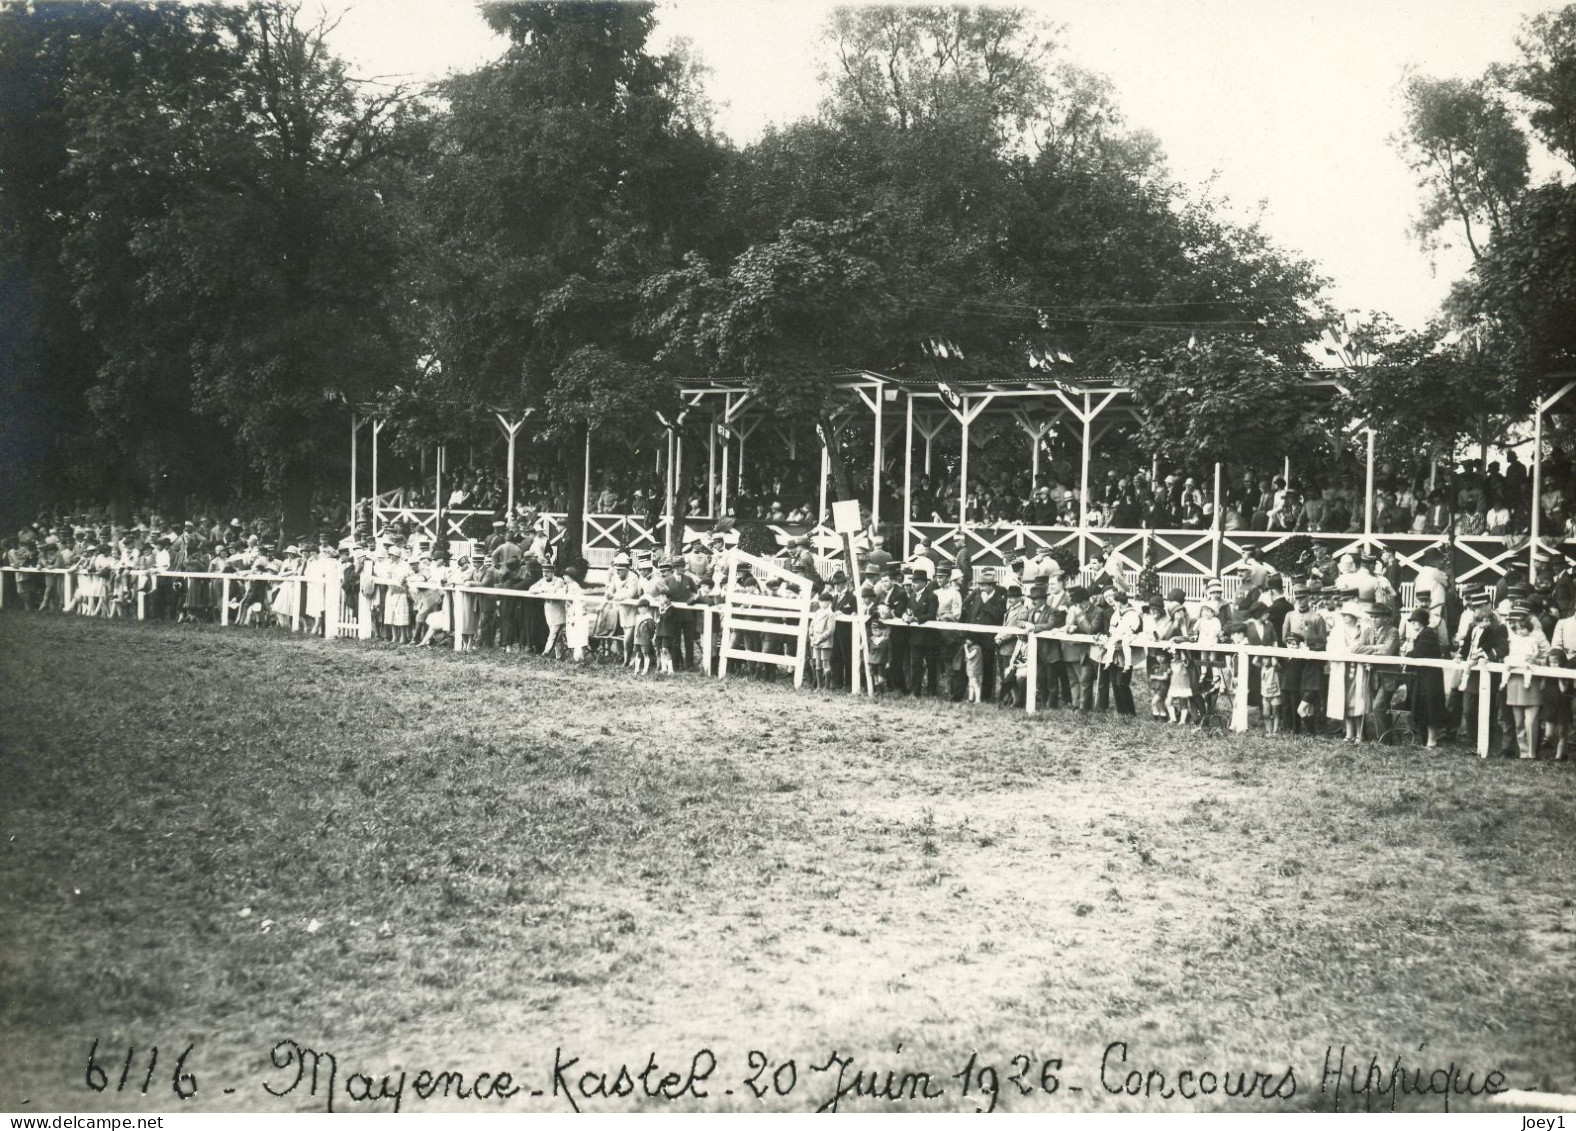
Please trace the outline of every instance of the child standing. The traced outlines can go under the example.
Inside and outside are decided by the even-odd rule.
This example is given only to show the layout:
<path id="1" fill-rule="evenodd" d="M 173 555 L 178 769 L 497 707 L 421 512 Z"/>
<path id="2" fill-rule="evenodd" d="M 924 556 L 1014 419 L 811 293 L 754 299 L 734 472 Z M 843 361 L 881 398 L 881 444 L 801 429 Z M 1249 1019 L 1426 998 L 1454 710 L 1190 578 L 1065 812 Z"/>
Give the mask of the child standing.
<path id="1" fill-rule="evenodd" d="M 680 633 L 676 611 L 672 608 L 670 599 L 666 591 L 658 591 L 653 606 L 655 626 L 654 644 L 658 674 L 670 674 L 674 673 L 673 650 Z"/>
<path id="2" fill-rule="evenodd" d="M 822 689 L 828 685 L 832 668 L 836 621 L 833 606 L 833 595 L 830 589 L 824 587 L 817 596 L 815 608 L 811 616 L 809 628 L 809 642 L 812 649 L 814 681 L 817 688 Z"/>
<path id="3" fill-rule="evenodd" d="M 634 655 L 631 662 L 639 676 L 653 671 L 655 662 L 654 645 L 656 624 L 652 609 L 651 601 L 645 597 L 640 597 L 635 603 L 635 617 L 631 631 L 634 643 Z"/>
<path id="4" fill-rule="evenodd" d="M 874 614 L 870 619 L 867 628 L 871 666 L 873 674 L 875 691 L 883 693 L 886 689 L 886 672 L 890 659 L 890 643 L 891 629 L 887 622 L 891 616 L 891 607 L 883 601 L 876 605 Z"/>
<path id="5" fill-rule="evenodd" d="M 971 637 L 965 640 L 963 654 L 964 669 L 967 681 L 967 703 L 982 703 L 983 659 L 983 652 L 977 640 Z"/>
<path id="6" fill-rule="evenodd" d="M 1264 721 L 1266 734 L 1275 735 L 1279 730 L 1281 699 L 1282 695 L 1281 660 L 1275 657 L 1259 657 L 1255 662 L 1260 666 L 1260 685 L 1261 711 Z"/>

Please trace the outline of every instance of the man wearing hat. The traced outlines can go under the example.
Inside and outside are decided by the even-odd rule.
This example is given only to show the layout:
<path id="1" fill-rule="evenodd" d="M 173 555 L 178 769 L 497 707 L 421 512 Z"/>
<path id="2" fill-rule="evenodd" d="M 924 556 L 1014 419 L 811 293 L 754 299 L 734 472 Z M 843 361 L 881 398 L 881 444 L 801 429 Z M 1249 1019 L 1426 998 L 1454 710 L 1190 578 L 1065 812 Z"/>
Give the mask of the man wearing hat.
<path id="1" fill-rule="evenodd" d="M 674 642 L 673 657 L 674 671 L 696 670 L 700 636 L 700 619 L 704 615 L 699 609 L 673 609 L 674 624 L 679 633 Z M 672 605 L 689 605 L 694 603 L 699 581 L 698 577 L 690 573 L 683 558 L 668 559 L 669 570 L 664 577 L 664 589 Z"/>
<path id="2" fill-rule="evenodd" d="M 1306 733 L 1317 736 L 1320 696 L 1323 690 L 1324 663 L 1319 660 L 1286 659 L 1282 670 L 1281 732 L 1285 734 Z M 1314 591 L 1308 582 L 1296 583 L 1293 591 L 1294 605 L 1277 627 L 1283 643 L 1295 639 L 1298 651 L 1325 652 L 1328 644 L 1328 623 L 1313 606 Z M 1305 714 L 1298 709 L 1305 700 L 1310 704 L 1310 711 Z"/>
<path id="3" fill-rule="evenodd" d="M 962 618 L 965 623 L 995 626 L 1001 626 L 1005 621 L 1006 597 L 998 585 L 997 570 L 985 566 L 978 572 L 978 585 L 969 591 L 964 600 Z M 991 701 L 996 683 L 996 639 L 993 633 L 973 633 L 969 638 L 980 650 L 982 662 L 981 687 L 981 701 Z"/>
<path id="4" fill-rule="evenodd" d="M 605 600 L 616 607 L 617 626 L 620 637 L 620 658 L 628 666 L 634 666 L 636 656 L 634 635 L 638 612 L 636 603 L 644 593 L 640 579 L 631 570 L 632 560 L 630 554 L 624 550 L 614 554 L 611 573 L 605 585 Z"/>
<path id="5" fill-rule="evenodd" d="M 1361 603 L 1361 624 L 1358 640 L 1348 645 L 1348 651 L 1360 655 L 1398 656 L 1400 652 L 1399 634 L 1387 608 L 1375 602 Z M 1364 665 L 1372 694 L 1365 717 L 1365 725 L 1373 727 L 1373 738 L 1381 739 L 1393 728 L 1393 720 L 1390 715 L 1390 705 L 1394 699 L 1399 685 L 1400 669 L 1394 665 Z"/>
<path id="6" fill-rule="evenodd" d="M 1068 708 L 1074 710 L 1093 710 L 1093 666 L 1089 658 L 1090 644 L 1078 641 L 1064 640 L 1059 643 L 1060 688 Z M 1065 623 L 1060 627 L 1070 634 L 1095 634 L 1086 631 L 1096 626 L 1091 621 L 1090 593 L 1084 586 L 1072 586 L 1066 593 Z M 1084 706 L 1086 683 L 1088 694 L 1088 705 Z"/>
<path id="7" fill-rule="evenodd" d="M 1110 587 L 1103 594 L 1107 620 L 1106 632 L 1108 639 L 1100 672 L 1098 709 L 1104 710 L 1108 702 L 1113 702 L 1119 715 L 1133 716 L 1136 710 L 1131 684 L 1134 662 L 1134 645 L 1143 636 L 1143 617 L 1141 611 L 1121 587 Z"/>
<path id="8" fill-rule="evenodd" d="M 888 607 L 890 626 L 886 688 L 899 694 L 907 691 L 907 676 L 909 664 L 909 649 L 913 631 L 904 624 L 917 587 L 912 569 L 895 561 L 888 566 L 888 573 L 895 578 L 883 599 Z"/>
<path id="9" fill-rule="evenodd" d="M 1053 627 L 1053 613 L 1047 602 L 1047 587 L 1041 580 L 1030 584 L 1026 590 L 1026 602 L 1020 617 L 1021 624 L 1029 634 L 1021 638 L 1008 667 L 1014 704 L 1027 708 L 1028 699 L 1027 688 L 1029 648 L 1037 648 L 1037 694 L 1042 700 L 1047 687 L 1056 686 L 1050 670 L 1056 665 L 1046 659 L 1047 646 L 1052 642 L 1034 639 L 1032 633 L 1048 630 Z"/>
<path id="10" fill-rule="evenodd" d="M 1475 665 L 1481 661 L 1497 663 L 1502 661 L 1508 649 L 1508 630 L 1494 611 L 1491 590 L 1479 587 L 1466 597 L 1471 620 L 1464 622 L 1463 638 L 1456 651 L 1456 657 L 1473 665 L 1469 670 L 1463 685 L 1451 695 L 1451 717 L 1462 721 L 1468 734 L 1476 735 L 1480 688 L 1479 679 L 1490 679 L 1491 721 L 1491 748 L 1494 744 L 1493 730 L 1500 714 L 1502 691 L 1500 677 L 1494 673 L 1483 674 Z"/>
<path id="11" fill-rule="evenodd" d="M 916 697 L 925 694 L 934 697 L 937 693 L 941 654 L 941 636 L 937 630 L 916 627 L 909 629 L 908 668 L 905 678 L 909 694 Z M 936 620 L 939 601 L 935 579 L 936 567 L 929 558 L 919 557 L 912 564 L 915 585 L 904 620 L 909 625 L 922 625 Z"/>
<path id="12" fill-rule="evenodd" d="M 1260 560 L 1258 546 L 1250 544 L 1244 547 L 1242 559 L 1236 568 L 1242 574 L 1244 591 L 1251 592 L 1262 589 L 1274 572 Z"/>

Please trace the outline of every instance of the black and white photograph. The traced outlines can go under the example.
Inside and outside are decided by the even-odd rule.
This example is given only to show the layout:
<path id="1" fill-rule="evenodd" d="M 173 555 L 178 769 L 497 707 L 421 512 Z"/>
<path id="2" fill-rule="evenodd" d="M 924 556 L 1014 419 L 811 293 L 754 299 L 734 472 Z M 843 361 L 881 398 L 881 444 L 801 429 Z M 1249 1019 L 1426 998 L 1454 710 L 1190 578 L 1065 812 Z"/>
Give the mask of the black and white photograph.
<path id="1" fill-rule="evenodd" d="M 1003 5 L 750 0 L 0 0 L 0 1106 L 9 1128 L 162 1129 L 168 1116 L 552 1113 L 1476 1113 L 1514 1131 L 1562 1131 L 1576 1097 L 1576 4 L 1548 0 L 1062 0 Z"/>

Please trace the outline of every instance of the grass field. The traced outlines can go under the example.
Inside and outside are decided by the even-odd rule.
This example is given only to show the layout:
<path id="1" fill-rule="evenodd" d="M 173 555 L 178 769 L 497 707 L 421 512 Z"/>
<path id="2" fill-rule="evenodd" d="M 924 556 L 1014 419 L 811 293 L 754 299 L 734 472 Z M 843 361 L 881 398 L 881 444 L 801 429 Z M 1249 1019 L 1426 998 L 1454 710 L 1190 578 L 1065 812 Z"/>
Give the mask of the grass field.
<path id="1" fill-rule="evenodd" d="M 1346 1046 L 1346 1064 L 1424 1071 L 1456 1064 L 1458 1089 L 1498 1069 L 1508 1087 L 1576 1091 L 1576 775 L 1567 765 L 1187 732 L 1116 719 L 1007 715 L 989 707 L 863 702 L 742 681 L 645 680 L 529 659 L 294 638 L 278 633 L 7 615 L 0 619 L 0 1108 L 13 1111 L 319 1110 L 353 1109 L 366 1072 L 409 1110 L 719 1109 L 816 1109 L 843 1092 L 840 1109 L 988 1107 L 1016 1109 L 1330 1109 L 1326 1048 Z M 1182 1071 L 1265 1075 L 1253 1098 L 1175 1094 Z M 286 1041 L 326 1054 L 316 1096 L 303 1060 Z M 598 1073 L 613 1092 L 627 1063 L 635 1094 L 600 1098 Z M 1442 1097 L 1399 1095 L 1400 1108 L 1442 1110 Z M 646 1098 L 670 1069 L 669 1099 Z M 1451 1109 L 1485 1106 L 1457 1093 Z"/>

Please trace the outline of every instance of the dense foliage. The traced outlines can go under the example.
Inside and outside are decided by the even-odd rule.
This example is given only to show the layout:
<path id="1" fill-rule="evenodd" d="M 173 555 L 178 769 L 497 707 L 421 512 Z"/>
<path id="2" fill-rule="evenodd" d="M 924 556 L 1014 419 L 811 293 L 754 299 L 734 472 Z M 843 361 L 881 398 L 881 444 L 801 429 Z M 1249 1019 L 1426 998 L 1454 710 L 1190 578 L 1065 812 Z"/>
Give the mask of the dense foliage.
<path id="1" fill-rule="evenodd" d="M 1171 462 L 1273 465 L 1288 444 L 1326 445 L 1353 418 L 1395 418 L 1434 455 L 1501 432 L 1571 352 L 1572 189 L 1529 183 L 1529 138 L 1571 160 L 1573 8 L 1529 21 L 1521 59 L 1470 84 L 1411 79 L 1406 150 L 1428 193 L 1421 229 L 1435 240 L 1460 223 L 1478 257 L 1444 324 L 1417 336 L 1374 322 L 1362 354 L 1388 366 L 1353 373 L 1339 402 L 1303 397 L 1296 371 L 1331 318 L 1315 268 L 1169 177 L 1158 140 L 1126 127 L 1110 84 L 1073 63 L 1059 31 L 1020 9 L 904 6 L 839 10 L 825 26 L 826 92 L 821 110 L 738 149 L 712 132 L 700 64 L 683 48 L 653 52 L 654 5 L 564 2 L 483 6 L 507 44 L 499 59 L 423 91 L 357 81 L 328 47 L 334 28 L 279 0 L 220 6 L 6 1 L 0 8 L 0 374 L 8 520 L 55 496 L 152 501 L 272 499 L 297 529 L 314 494 L 342 489 L 350 409 L 373 401 L 397 418 L 396 445 L 476 438 L 492 409 L 531 413 L 526 446 L 564 471 L 577 506 L 585 438 L 639 435 L 677 411 L 675 380 L 713 376 L 743 383 L 769 409 L 817 424 L 830 441 L 835 496 L 851 496 L 848 461 L 862 458 L 832 392 L 836 373 L 864 369 L 936 380 L 1030 376 L 1040 368 L 1130 381 L 1148 417 L 1134 441 Z M 1483 356 L 1512 357 L 1528 376 L 1507 384 Z"/>

